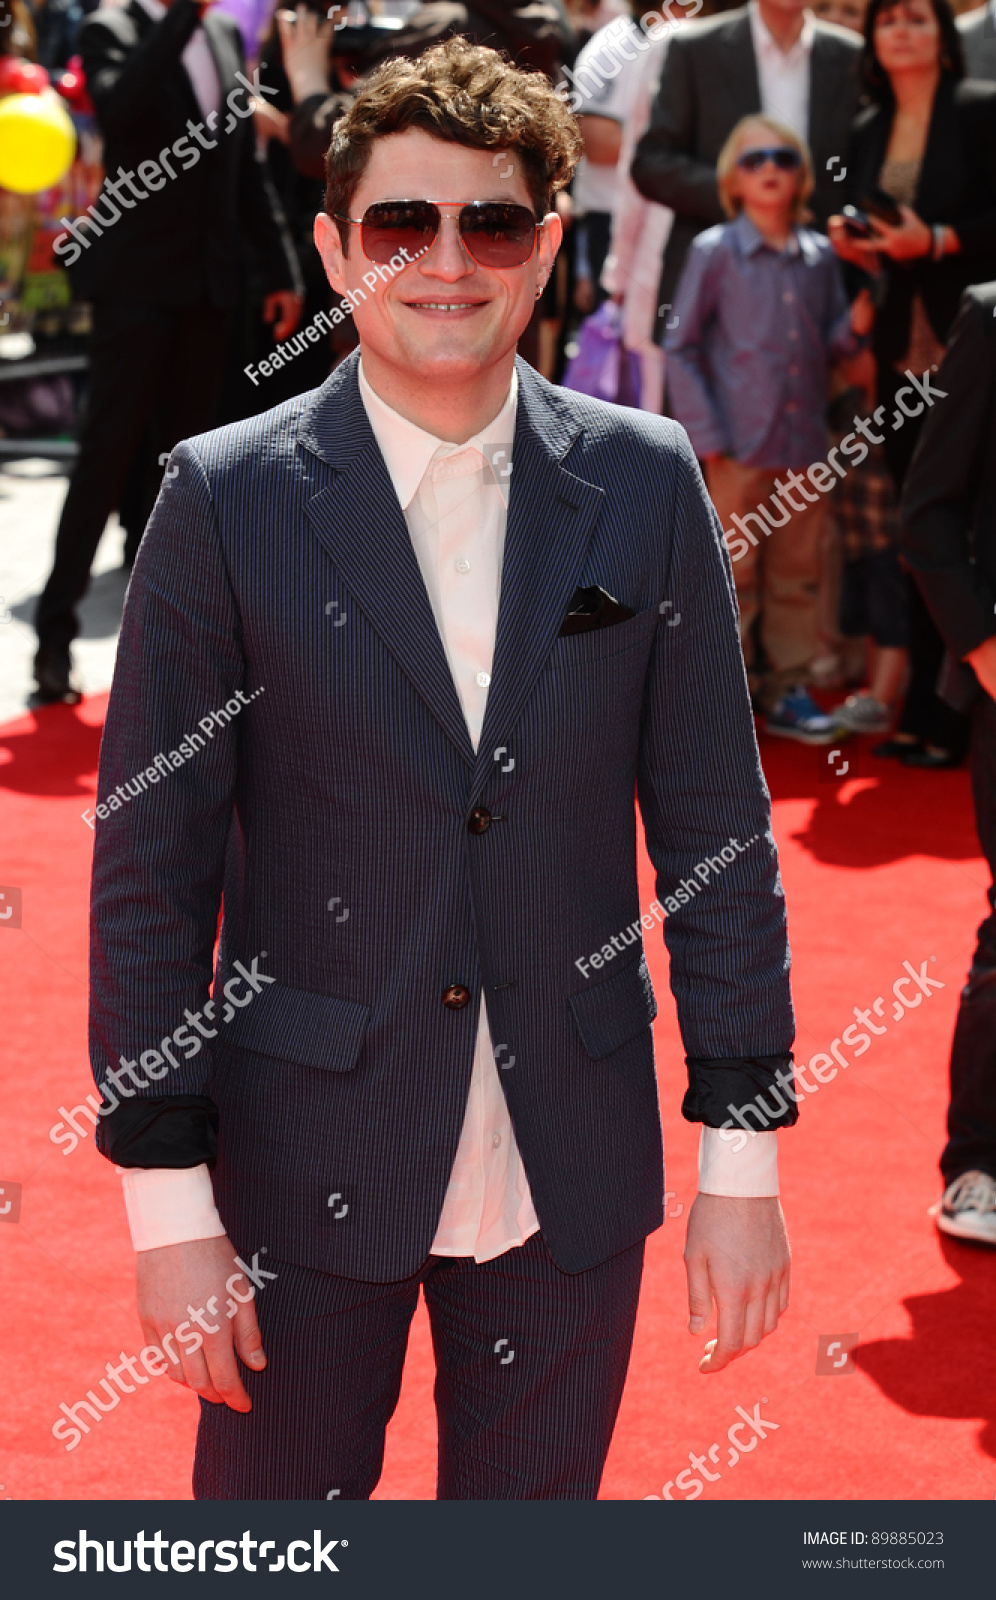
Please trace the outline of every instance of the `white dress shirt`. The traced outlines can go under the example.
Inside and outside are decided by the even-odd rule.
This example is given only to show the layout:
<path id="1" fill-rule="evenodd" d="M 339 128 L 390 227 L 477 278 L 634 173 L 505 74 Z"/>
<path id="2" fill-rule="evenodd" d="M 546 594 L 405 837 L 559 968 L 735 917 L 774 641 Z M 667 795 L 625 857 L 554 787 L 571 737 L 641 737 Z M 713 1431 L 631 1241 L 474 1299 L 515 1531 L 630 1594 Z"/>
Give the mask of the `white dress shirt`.
<path id="1" fill-rule="evenodd" d="M 623 123 L 642 71 L 647 40 L 631 16 L 619 15 L 593 35 L 582 48 L 575 62 L 572 75 L 572 90 L 581 98 L 574 114 L 598 116 Z M 615 164 L 595 164 L 582 154 L 575 176 L 572 193 L 577 214 L 612 213 L 618 177 L 627 171 L 620 160 Z"/>
<path id="2" fill-rule="evenodd" d="M 221 110 L 221 88 L 216 64 L 203 28 L 197 25 L 180 56 L 204 119 Z M 152 20 L 159 21 L 167 15 L 167 7 L 159 0 L 137 0 L 140 6 Z"/>
<path id="3" fill-rule="evenodd" d="M 444 649 L 475 750 L 483 726 L 495 641 L 519 382 L 514 372 L 507 399 L 493 421 L 463 445 L 442 441 L 396 413 L 371 389 L 360 363 L 360 394 L 405 518 Z M 463 1126 L 431 1253 L 487 1261 L 526 1241 L 539 1227 L 495 1061 L 483 998 Z M 124 1169 L 123 1188 L 134 1248 L 141 1250 L 224 1234 L 205 1164 L 192 1169 Z M 759 1132 L 739 1153 L 714 1130 L 703 1128 L 700 1144 L 700 1191 L 736 1196 L 777 1195 L 776 1134 Z"/>
<path id="4" fill-rule="evenodd" d="M 757 0 L 750 0 L 748 11 L 757 69 L 762 112 L 787 124 L 803 141 L 808 139 L 810 87 L 810 63 L 814 31 L 812 15 L 807 11 L 801 33 L 794 45 L 786 52 L 781 49 L 762 18 Z"/>

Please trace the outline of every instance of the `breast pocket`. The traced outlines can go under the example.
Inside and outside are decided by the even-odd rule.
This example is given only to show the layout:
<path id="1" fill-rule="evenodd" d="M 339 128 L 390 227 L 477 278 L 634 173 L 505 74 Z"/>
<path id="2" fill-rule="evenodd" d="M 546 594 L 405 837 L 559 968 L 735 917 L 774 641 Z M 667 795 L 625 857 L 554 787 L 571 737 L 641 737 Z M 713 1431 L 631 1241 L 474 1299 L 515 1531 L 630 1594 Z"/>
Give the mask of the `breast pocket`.
<path id="1" fill-rule="evenodd" d="M 653 634 L 660 616 L 659 608 L 657 604 L 620 623 L 583 633 L 558 637 L 551 653 L 551 664 L 556 667 L 562 664 L 581 666 L 630 651 L 647 642 Z"/>

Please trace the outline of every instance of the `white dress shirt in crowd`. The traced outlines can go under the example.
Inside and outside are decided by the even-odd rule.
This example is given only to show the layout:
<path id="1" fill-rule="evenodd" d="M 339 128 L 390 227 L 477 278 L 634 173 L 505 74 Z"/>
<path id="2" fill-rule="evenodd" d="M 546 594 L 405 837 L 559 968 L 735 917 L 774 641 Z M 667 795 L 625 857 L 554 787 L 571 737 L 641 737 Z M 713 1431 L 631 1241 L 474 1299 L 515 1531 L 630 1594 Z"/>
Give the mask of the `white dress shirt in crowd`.
<path id="1" fill-rule="evenodd" d="M 483 726 L 496 634 L 518 390 L 515 373 L 505 402 L 493 421 L 463 445 L 440 440 L 392 410 L 371 388 L 360 364 L 359 379 L 361 397 L 405 518 L 450 669 L 475 749 Z M 431 1251 L 438 1255 L 471 1257 L 483 1263 L 526 1241 L 539 1227 L 495 1061 L 483 996 L 468 1099 L 456 1155 Z M 214 1203 L 208 1168 L 203 1165 L 192 1169 L 126 1169 L 122 1175 L 128 1219 L 136 1251 L 224 1234 L 224 1228 Z M 713 1129 L 703 1129 L 700 1145 L 700 1191 L 737 1196 L 777 1195 L 776 1134 L 759 1132 L 740 1153 Z"/>
<path id="2" fill-rule="evenodd" d="M 602 286 L 610 295 L 623 294 L 622 339 L 626 348 L 640 356 L 640 408 L 659 415 L 663 412 L 665 363 L 664 348 L 654 340 L 662 261 L 674 218 L 673 210 L 641 195 L 629 175 L 635 148 L 650 122 L 671 30 L 649 43 L 625 118 L 619 159 L 616 171 L 616 187 L 609 249 L 602 273 Z"/>
<path id="3" fill-rule="evenodd" d="M 794 45 L 786 52 L 781 49 L 762 18 L 757 0 L 750 0 L 748 11 L 757 70 L 762 112 L 784 122 L 802 139 L 808 139 L 810 84 L 810 63 L 814 31 L 812 15 L 807 11 L 801 33 Z"/>
<path id="4" fill-rule="evenodd" d="M 618 16 L 590 38 L 578 55 L 571 76 L 572 91 L 581 98 L 575 110 L 578 116 L 593 115 L 623 123 L 644 65 L 648 40 L 630 16 Z M 582 156 L 577 168 L 572 191 L 577 214 L 611 213 L 616 196 L 616 183 L 621 164 L 596 164 Z"/>
<path id="5" fill-rule="evenodd" d="M 180 57 L 201 111 L 205 119 L 212 113 L 219 113 L 221 105 L 221 88 L 216 64 L 203 28 L 197 25 Z M 159 21 L 167 15 L 167 7 L 158 0 L 136 0 L 141 7 L 152 20 Z"/>

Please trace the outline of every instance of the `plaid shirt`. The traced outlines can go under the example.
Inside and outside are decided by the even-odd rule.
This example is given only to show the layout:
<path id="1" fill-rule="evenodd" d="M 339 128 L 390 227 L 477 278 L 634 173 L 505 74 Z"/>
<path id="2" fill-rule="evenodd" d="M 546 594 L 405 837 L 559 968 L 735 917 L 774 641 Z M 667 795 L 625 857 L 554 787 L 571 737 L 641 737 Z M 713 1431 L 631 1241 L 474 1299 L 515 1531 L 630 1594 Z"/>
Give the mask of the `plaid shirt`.
<path id="1" fill-rule="evenodd" d="M 860 464 L 850 466 L 846 476 L 838 480 L 831 494 L 833 511 L 841 531 L 844 560 L 851 562 L 899 545 L 899 516 L 895 484 L 881 445 L 869 444 L 869 454 Z M 848 431 L 846 427 L 839 429 L 831 427 L 833 442 L 837 446 Z"/>

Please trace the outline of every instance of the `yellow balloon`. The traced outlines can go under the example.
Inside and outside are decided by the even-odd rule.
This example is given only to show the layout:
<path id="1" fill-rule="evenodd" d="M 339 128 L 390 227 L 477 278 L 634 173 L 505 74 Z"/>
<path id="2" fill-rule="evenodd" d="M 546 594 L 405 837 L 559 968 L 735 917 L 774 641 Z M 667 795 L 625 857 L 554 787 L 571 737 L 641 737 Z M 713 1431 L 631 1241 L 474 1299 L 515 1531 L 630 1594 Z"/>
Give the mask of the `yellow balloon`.
<path id="1" fill-rule="evenodd" d="M 0 187 L 22 194 L 32 194 L 46 189 L 61 179 L 73 161 L 76 145 L 75 128 L 59 97 L 52 89 L 39 94 L 15 94 L 0 100 Z"/>

